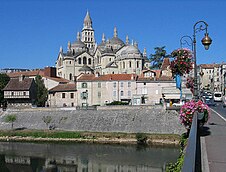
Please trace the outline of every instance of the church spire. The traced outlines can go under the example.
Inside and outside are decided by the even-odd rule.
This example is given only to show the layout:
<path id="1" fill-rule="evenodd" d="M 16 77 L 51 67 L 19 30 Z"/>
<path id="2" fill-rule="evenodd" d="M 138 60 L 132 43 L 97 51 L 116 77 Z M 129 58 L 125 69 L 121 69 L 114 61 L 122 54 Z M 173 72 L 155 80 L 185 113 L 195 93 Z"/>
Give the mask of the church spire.
<path id="1" fill-rule="evenodd" d="M 82 31 L 82 35 L 80 39 L 82 42 L 86 44 L 87 48 L 92 49 L 94 49 L 95 45 L 95 42 L 94 31 L 92 27 L 92 22 L 88 9 L 85 17 Z"/>
<path id="2" fill-rule="evenodd" d="M 126 39 L 126 45 L 129 45 L 129 38 L 127 34 Z"/>
<path id="3" fill-rule="evenodd" d="M 62 53 L 63 53 L 63 49 L 61 45 L 60 48 L 59 52 Z"/>
<path id="4" fill-rule="evenodd" d="M 102 42 L 105 43 L 105 34 L 103 32 L 102 37 Z"/>
<path id="5" fill-rule="evenodd" d="M 138 44 L 135 40 L 134 45 L 134 47 L 138 48 Z"/>
<path id="6" fill-rule="evenodd" d="M 67 50 L 69 53 L 71 50 L 71 45 L 70 41 L 68 41 L 68 45 Z"/>
<path id="7" fill-rule="evenodd" d="M 80 32 L 77 32 L 77 41 L 81 40 L 80 37 Z"/>
<path id="8" fill-rule="evenodd" d="M 117 32 L 117 28 L 115 26 L 114 29 L 114 37 L 117 37 L 118 36 Z"/>
<path id="9" fill-rule="evenodd" d="M 146 48 L 144 48 L 143 55 L 145 58 L 147 55 Z"/>
<path id="10" fill-rule="evenodd" d="M 92 22 L 88 9 L 84 20 L 83 29 L 90 28 L 92 28 Z"/>

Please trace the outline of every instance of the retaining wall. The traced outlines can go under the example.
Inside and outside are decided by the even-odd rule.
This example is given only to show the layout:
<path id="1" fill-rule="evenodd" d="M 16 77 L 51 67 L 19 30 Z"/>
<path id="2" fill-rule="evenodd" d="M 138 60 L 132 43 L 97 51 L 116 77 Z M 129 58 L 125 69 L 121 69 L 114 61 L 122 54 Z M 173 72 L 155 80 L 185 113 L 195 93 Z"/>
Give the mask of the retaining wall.
<path id="1" fill-rule="evenodd" d="M 11 125 L 12 124 L 4 122 L 5 117 L 10 114 L 14 114 L 18 117 L 14 124 L 14 128 L 41 129 L 48 129 L 47 125 L 43 122 L 43 116 L 51 116 L 52 119 L 50 125 L 55 126 L 58 130 L 79 131 L 108 132 L 117 132 L 136 133 L 141 132 L 145 133 L 168 134 L 181 134 L 185 132 L 184 128 L 179 122 L 178 112 L 173 110 L 167 111 L 160 106 L 151 106 L 144 107 L 136 107 L 134 108 L 130 107 L 112 108 L 114 107 L 109 108 L 107 107 L 96 110 L 85 110 L 63 109 L 38 108 L 32 109 L 8 109 L 0 115 L 0 129 L 10 129 Z"/>

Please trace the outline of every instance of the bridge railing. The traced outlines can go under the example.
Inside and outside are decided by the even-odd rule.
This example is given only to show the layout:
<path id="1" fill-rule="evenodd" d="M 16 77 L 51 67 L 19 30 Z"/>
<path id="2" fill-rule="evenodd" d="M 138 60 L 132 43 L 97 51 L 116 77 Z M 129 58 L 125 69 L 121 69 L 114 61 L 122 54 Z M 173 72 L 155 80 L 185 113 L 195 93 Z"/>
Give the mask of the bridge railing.
<path id="1" fill-rule="evenodd" d="M 182 172 L 197 172 L 201 171 L 201 157 L 200 142 L 199 127 L 198 116 L 198 112 L 194 112 L 196 113 L 194 114 L 191 128 L 189 136 L 187 145 L 184 159 L 184 163 L 182 168 Z"/>

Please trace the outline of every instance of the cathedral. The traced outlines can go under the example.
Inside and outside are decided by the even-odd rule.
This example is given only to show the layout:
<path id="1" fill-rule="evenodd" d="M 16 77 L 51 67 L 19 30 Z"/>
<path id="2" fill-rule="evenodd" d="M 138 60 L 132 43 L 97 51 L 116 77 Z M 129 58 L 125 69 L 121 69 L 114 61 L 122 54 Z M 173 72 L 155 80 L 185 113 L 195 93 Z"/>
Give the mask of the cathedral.
<path id="1" fill-rule="evenodd" d="M 67 49 L 66 53 L 61 46 L 57 59 L 56 64 L 57 76 L 73 81 L 74 79 L 82 73 L 89 74 L 101 75 L 112 74 L 134 74 L 141 75 L 142 70 L 149 69 L 150 63 L 147 57 L 146 50 L 145 48 L 142 54 L 140 51 L 137 42 L 130 43 L 128 35 L 124 43 L 118 36 L 117 29 L 118 28 L 114 27 L 114 33 L 112 38 L 106 40 L 104 33 L 102 36 L 102 42 L 98 45 L 95 39 L 95 35 L 94 30 L 92 26 L 92 20 L 88 11 L 87 12 L 84 21 L 82 31 L 77 33 L 77 37 L 76 41 L 72 42 L 68 41 Z"/>

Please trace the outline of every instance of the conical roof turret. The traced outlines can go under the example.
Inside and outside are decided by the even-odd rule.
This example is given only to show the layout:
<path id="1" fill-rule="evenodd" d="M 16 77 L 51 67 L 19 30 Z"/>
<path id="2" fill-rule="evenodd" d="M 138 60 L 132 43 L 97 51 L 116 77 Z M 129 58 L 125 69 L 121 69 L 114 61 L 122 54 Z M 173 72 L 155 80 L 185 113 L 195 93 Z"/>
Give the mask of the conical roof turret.
<path id="1" fill-rule="evenodd" d="M 84 20 L 84 25 L 83 23 L 84 28 L 92 28 L 92 22 L 88 9 Z"/>

